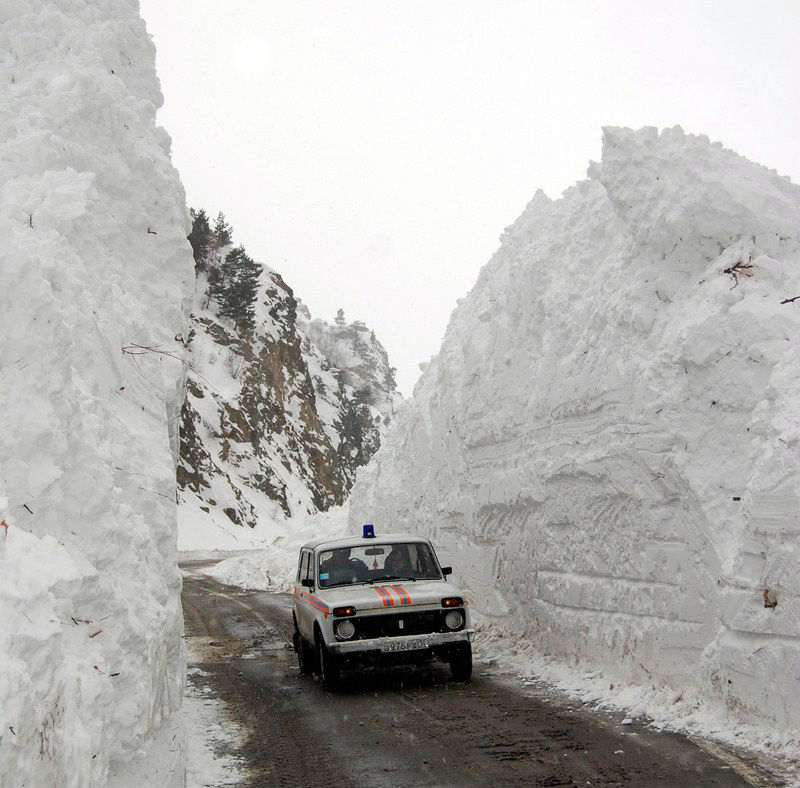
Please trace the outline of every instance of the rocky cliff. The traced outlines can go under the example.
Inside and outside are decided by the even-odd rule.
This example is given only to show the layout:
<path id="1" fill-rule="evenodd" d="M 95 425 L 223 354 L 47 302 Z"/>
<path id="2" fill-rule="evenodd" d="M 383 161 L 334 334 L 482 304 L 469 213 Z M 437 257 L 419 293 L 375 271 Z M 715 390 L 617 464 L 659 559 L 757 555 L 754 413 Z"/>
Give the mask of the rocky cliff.
<path id="1" fill-rule="evenodd" d="M 219 296 L 218 275 L 234 250 L 229 234 L 223 233 L 221 246 L 213 241 L 203 248 L 197 274 L 197 292 L 191 332 L 185 340 L 190 354 L 187 397 L 182 412 L 181 462 L 178 469 L 179 493 L 186 512 L 192 513 L 181 524 L 186 546 L 200 546 L 189 532 L 199 520 L 235 535 L 237 528 L 253 528 L 262 520 L 277 520 L 324 510 L 346 501 L 358 467 L 367 463 L 380 445 L 381 430 L 391 421 L 399 397 L 385 350 L 369 329 L 359 322 L 347 324 L 341 315 L 334 326 L 311 318 L 310 313 L 276 271 L 257 265 L 252 287 L 251 319 L 243 318 Z"/>

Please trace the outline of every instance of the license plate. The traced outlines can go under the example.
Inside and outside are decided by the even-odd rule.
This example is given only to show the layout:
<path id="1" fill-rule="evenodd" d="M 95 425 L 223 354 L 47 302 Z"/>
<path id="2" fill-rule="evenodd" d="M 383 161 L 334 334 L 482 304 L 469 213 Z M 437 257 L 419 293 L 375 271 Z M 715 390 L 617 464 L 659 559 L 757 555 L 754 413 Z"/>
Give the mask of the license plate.
<path id="1" fill-rule="evenodd" d="M 383 652 L 397 652 L 420 649 L 425 649 L 429 647 L 429 642 L 426 640 L 400 640 L 387 643 L 382 645 L 381 650 Z"/>

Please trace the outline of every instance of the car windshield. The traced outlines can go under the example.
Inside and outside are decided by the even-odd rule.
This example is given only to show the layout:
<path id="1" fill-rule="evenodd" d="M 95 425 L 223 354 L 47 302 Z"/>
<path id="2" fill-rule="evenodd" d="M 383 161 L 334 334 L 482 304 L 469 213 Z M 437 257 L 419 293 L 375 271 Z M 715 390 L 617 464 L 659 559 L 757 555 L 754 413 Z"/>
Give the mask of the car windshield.
<path id="1" fill-rule="evenodd" d="M 414 542 L 379 544 L 369 543 L 323 551 L 319 555 L 319 588 L 396 580 L 410 581 L 426 579 L 441 579 L 441 574 L 438 565 L 431 549 L 426 543 Z"/>

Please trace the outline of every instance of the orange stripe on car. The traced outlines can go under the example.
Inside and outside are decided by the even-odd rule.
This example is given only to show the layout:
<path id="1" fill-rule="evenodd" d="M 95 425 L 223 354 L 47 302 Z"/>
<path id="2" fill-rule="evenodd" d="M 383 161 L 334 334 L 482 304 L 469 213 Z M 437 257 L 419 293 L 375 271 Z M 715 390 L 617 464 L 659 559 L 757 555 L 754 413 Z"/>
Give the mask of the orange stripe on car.
<path id="1" fill-rule="evenodd" d="M 411 600 L 409 595 L 403 587 L 399 585 L 392 585 L 391 588 L 400 596 L 402 605 L 411 605 Z"/>
<path id="2" fill-rule="evenodd" d="M 323 613 L 326 618 L 331 609 L 321 600 L 312 594 L 310 594 L 305 592 L 296 588 L 294 593 L 294 597 L 302 601 Z"/>
<path id="3" fill-rule="evenodd" d="M 386 597 L 388 601 L 388 606 L 392 607 L 395 605 L 395 601 L 392 595 L 385 586 L 381 586 L 381 591 Z"/>
<path id="4" fill-rule="evenodd" d="M 390 587 L 386 586 L 379 586 L 381 591 L 390 601 L 393 606 L 395 603 L 395 599 L 390 590 Z M 403 600 L 400 600 L 401 605 Z"/>
<path id="5" fill-rule="evenodd" d="M 398 600 L 401 605 L 403 604 L 402 597 L 396 600 L 391 591 L 391 586 L 380 586 L 382 591 L 389 599 L 393 606 Z"/>
<path id="6" fill-rule="evenodd" d="M 394 606 L 393 600 L 388 592 L 382 587 L 379 586 L 374 588 L 381 598 L 383 602 L 384 607 Z"/>

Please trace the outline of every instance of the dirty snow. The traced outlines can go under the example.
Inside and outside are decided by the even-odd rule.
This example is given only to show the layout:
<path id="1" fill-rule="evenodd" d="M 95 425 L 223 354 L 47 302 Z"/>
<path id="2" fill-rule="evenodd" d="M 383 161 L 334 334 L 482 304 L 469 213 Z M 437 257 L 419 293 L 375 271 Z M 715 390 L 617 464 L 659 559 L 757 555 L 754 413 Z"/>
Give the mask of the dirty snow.
<path id="1" fill-rule="evenodd" d="M 224 702 L 213 696 L 208 687 L 203 686 L 204 672 L 195 666 L 188 669 L 187 689 L 183 705 L 187 728 L 187 788 L 216 788 L 241 785 L 245 779 L 244 769 L 238 758 L 230 753 L 242 745 L 244 734 L 227 712 L 227 707 Z"/>
<path id="2" fill-rule="evenodd" d="M 709 703 L 695 687 L 678 689 L 646 683 L 627 684 L 616 679 L 613 672 L 589 669 L 576 660 L 567 661 L 543 654 L 534 640 L 495 623 L 487 617 L 478 616 L 477 635 L 474 647 L 477 659 L 517 676 L 516 687 L 523 692 L 554 691 L 598 709 L 629 714 L 619 724 L 628 725 L 639 722 L 660 730 L 677 732 L 720 742 L 741 750 L 757 753 L 768 768 L 783 775 L 790 785 L 800 785 L 800 740 L 795 730 L 765 726 L 734 718 L 722 707 Z"/>

